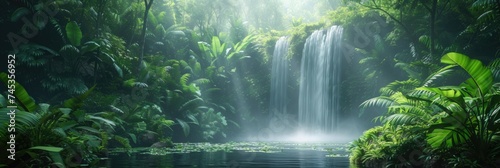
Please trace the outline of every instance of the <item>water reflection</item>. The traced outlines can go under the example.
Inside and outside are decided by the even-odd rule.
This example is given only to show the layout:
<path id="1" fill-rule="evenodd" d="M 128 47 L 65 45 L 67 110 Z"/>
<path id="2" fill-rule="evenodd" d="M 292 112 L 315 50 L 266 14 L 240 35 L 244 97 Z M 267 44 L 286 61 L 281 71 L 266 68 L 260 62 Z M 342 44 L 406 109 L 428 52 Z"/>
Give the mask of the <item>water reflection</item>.
<path id="1" fill-rule="evenodd" d="M 337 168 L 349 167 L 349 162 L 347 157 L 325 157 L 329 153 L 324 151 L 308 150 L 284 149 L 280 152 L 270 153 L 251 152 L 239 151 L 225 152 L 221 151 L 217 152 L 201 152 L 181 153 L 169 154 L 165 155 L 133 154 L 130 156 L 124 153 L 115 154 L 110 156 L 110 159 L 105 162 L 103 166 L 110 167 L 139 167 L 143 168 L 148 167 L 160 167 L 164 168 L 177 167 L 197 167 L 201 168 L 210 167 L 241 167 L 264 168 L 282 168 L 305 167 L 309 168 L 320 167 L 339 167 Z"/>

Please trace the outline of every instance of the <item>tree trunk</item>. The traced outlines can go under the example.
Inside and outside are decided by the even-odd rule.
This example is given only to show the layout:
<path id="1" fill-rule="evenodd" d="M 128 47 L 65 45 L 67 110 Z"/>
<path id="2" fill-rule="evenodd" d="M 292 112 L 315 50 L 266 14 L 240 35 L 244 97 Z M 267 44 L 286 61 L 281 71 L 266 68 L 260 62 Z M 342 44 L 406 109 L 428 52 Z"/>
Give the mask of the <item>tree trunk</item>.
<path id="1" fill-rule="evenodd" d="M 430 47 L 429 45 L 430 50 L 430 54 L 429 54 L 431 58 L 434 58 L 435 46 L 435 27 L 437 8 L 437 0 L 433 0 L 432 3 L 431 11 L 430 26 Z"/>
<path id="2" fill-rule="evenodd" d="M 138 64 L 138 68 L 137 73 L 141 72 L 142 66 L 144 55 L 145 41 L 145 37 L 146 31 L 147 23 L 149 11 L 151 7 L 154 0 L 150 0 L 148 4 L 148 1 L 146 0 L 144 0 L 145 6 L 146 7 L 145 10 L 143 20 L 143 24 L 140 41 L 141 43 L 141 49 Z"/>

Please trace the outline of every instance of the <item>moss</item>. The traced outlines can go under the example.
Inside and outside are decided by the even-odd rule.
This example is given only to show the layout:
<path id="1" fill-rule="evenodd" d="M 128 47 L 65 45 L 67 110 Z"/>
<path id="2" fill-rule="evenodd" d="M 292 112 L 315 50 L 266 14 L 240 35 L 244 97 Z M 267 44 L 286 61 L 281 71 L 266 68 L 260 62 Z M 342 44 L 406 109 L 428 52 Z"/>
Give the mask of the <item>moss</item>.
<path id="1" fill-rule="evenodd" d="M 283 36 L 286 36 L 285 32 L 281 31 L 271 30 L 271 31 L 264 33 L 259 33 L 256 37 L 255 41 L 253 42 L 256 44 L 258 52 L 262 54 L 263 56 L 263 64 L 267 64 L 272 56 L 274 51 L 274 47 L 278 39 Z"/>
<path id="2" fill-rule="evenodd" d="M 289 34 L 291 34 L 290 41 L 290 46 L 288 58 L 294 60 L 300 61 L 300 60 L 302 56 L 302 51 L 307 38 L 311 35 L 314 31 L 322 29 L 325 27 L 325 23 L 321 22 L 316 23 L 302 24 L 296 27 L 294 27 L 290 30 Z"/>

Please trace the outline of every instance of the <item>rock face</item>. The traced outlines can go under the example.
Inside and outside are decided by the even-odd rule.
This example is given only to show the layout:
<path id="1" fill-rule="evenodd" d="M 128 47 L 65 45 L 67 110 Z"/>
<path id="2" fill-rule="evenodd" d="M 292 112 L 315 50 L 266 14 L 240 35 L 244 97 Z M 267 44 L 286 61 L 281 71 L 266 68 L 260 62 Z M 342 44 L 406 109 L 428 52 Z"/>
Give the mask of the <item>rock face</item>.
<path id="1" fill-rule="evenodd" d="M 153 144 L 149 147 L 156 148 L 161 148 L 166 147 L 167 144 L 163 142 L 157 142 Z"/>

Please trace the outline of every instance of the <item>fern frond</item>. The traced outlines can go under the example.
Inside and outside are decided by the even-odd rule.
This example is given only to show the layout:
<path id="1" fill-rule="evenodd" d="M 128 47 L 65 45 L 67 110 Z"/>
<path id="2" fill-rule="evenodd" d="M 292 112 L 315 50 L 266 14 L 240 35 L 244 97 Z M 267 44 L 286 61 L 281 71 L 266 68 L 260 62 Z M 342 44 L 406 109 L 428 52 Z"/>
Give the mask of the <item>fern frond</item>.
<path id="1" fill-rule="evenodd" d="M 372 98 L 365 101 L 359 106 L 363 109 L 370 107 L 376 107 L 374 106 L 381 107 L 388 107 L 396 103 L 395 102 L 395 101 L 389 97 L 384 96 L 380 96 L 378 97 Z"/>
<path id="2" fill-rule="evenodd" d="M 368 64 L 372 62 L 377 61 L 377 58 L 375 57 L 368 57 L 361 59 L 359 62 L 359 64 L 367 64 L 368 62 Z"/>
<path id="3" fill-rule="evenodd" d="M 494 77 L 494 79 L 499 80 L 500 80 L 500 59 L 496 59 L 492 61 L 488 66 L 491 70 Z"/>
<path id="4" fill-rule="evenodd" d="M 380 96 L 378 97 L 372 98 L 365 101 L 360 105 L 361 110 L 359 115 L 361 116 L 364 112 L 365 109 L 369 107 L 388 107 L 396 103 L 394 100 L 389 97 L 384 96 Z"/>
<path id="5" fill-rule="evenodd" d="M 486 6 L 495 5 L 496 1 L 497 0 L 476 0 L 472 5 L 472 7 L 481 7 Z"/>
<path id="6" fill-rule="evenodd" d="M 387 123 L 393 126 L 404 125 L 410 125 L 414 124 L 421 119 L 418 118 L 420 117 L 410 113 L 408 114 L 403 114 L 399 113 L 397 114 L 393 114 L 389 116 L 383 120 L 383 123 Z"/>
<path id="7" fill-rule="evenodd" d="M 188 73 L 184 74 L 183 74 L 180 79 L 180 84 L 183 86 L 187 86 L 187 83 L 190 77 L 190 74 Z"/>
<path id="8" fill-rule="evenodd" d="M 424 82 L 423 86 L 426 87 L 427 87 L 435 81 L 436 79 L 441 78 L 445 76 L 450 75 L 453 70 L 452 68 L 456 67 L 456 65 L 449 65 L 445 67 L 432 74 L 424 80 Z"/>
<path id="9" fill-rule="evenodd" d="M 390 83 L 384 87 L 383 86 L 380 90 L 381 95 L 385 96 L 389 96 L 394 94 L 397 92 L 401 92 L 406 93 L 416 88 L 420 84 L 418 80 L 414 79 L 408 79 L 410 80 L 402 81 L 395 81 Z"/>
<path id="10" fill-rule="evenodd" d="M 186 102 L 180 106 L 179 111 L 182 112 L 187 110 L 197 108 L 195 107 L 199 104 L 197 103 L 202 103 L 203 101 L 204 100 L 198 97 L 195 98 L 190 100 Z"/>
<path id="11" fill-rule="evenodd" d="M 128 149 L 129 149 L 133 148 L 131 147 L 129 139 L 116 135 L 114 135 L 113 138 L 114 139 L 118 142 L 124 147 Z"/>
<path id="12" fill-rule="evenodd" d="M 197 79 L 192 82 L 199 85 L 206 84 L 210 83 L 210 80 L 205 78 L 199 78 L 201 79 Z"/>

